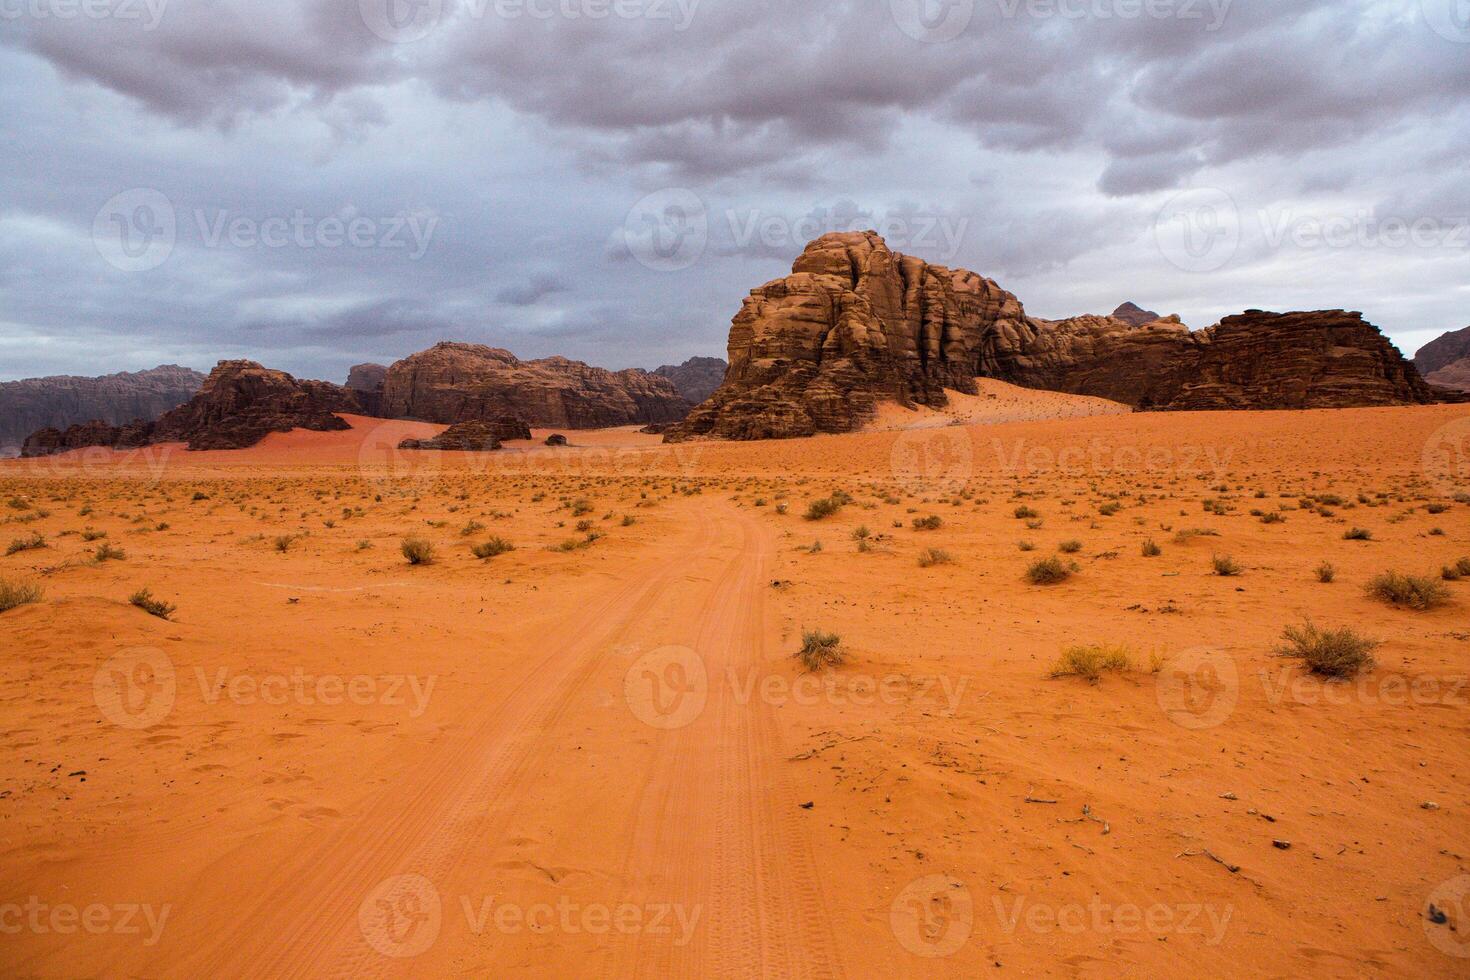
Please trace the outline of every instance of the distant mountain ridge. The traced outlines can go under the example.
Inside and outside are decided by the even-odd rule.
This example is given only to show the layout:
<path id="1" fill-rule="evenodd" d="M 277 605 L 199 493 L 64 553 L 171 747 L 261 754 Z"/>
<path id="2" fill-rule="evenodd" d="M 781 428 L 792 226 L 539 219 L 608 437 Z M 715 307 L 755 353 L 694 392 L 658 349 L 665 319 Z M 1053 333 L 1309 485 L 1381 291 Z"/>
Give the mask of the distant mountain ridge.
<path id="1" fill-rule="evenodd" d="M 1414 364 L 1429 383 L 1443 387 L 1463 391 L 1470 391 L 1470 326 L 1460 330 L 1448 332 L 1420 349 L 1414 359 Z"/>
<path id="2" fill-rule="evenodd" d="M 205 375 L 192 369 L 170 364 L 139 372 L 122 372 L 99 377 L 55 376 L 0 383 L 0 455 L 14 455 L 29 434 L 42 428 L 65 428 L 75 424 L 96 421 L 118 426 L 136 420 L 152 421 L 193 398 L 205 382 Z"/>
<path id="3" fill-rule="evenodd" d="M 691 405 L 697 405 L 707 399 L 723 382 L 729 364 L 724 359 L 713 357 L 694 357 L 679 365 L 665 365 L 656 369 L 653 374 L 669 379 Z"/>

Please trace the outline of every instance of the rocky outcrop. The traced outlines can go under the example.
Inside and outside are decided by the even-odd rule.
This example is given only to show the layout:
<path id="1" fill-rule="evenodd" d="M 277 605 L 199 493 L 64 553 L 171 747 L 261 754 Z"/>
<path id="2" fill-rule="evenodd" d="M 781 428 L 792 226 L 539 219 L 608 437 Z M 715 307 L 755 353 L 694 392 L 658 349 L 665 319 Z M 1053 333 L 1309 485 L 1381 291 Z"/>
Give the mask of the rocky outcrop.
<path id="1" fill-rule="evenodd" d="M 703 436 L 737 439 L 778 438 L 851 430 L 871 416 L 880 399 L 939 407 L 947 404 L 946 387 L 974 394 L 981 321 L 998 316 L 1005 300 L 980 278 L 891 252 L 875 231 L 828 234 L 810 244 L 794 264 L 792 275 L 754 289 L 733 321 L 729 345 L 730 365 L 723 385 L 667 437 L 673 440 Z"/>
<path id="2" fill-rule="evenodd" d="M 1414 360 L 1414 364 L 1430 384 L 1456 391 L 1470 391 L 1470 326 L 1464 329 L 1447 333 L 1421 348 Z"/>
<path id="3" fill-rule="evenodd" d="M 454 425 L 438 436 L 430 439 L 404 439 L 398 447 L 405 450 L 435 450 L 468 452 L 479 451 L 495 451 L 501 449 L 503 440 L 530 439 L 531 433 L 526 425 L 515 418 L 505 418 L 492 422 L 477 420 Z"/>
<path id="4" fill-rule="evenodd" d="M 1121 320 L 1133 326 L 1139 326 L 1159 320 L 1161 316 L 1154 312 L 1143 309 L 1131 302 L 1125 302 L 1116 309 L 1111 315 L 1112 319 Z"/>
<path id="5" fill-rule="evenodd" d="M 271 432 L 284 432 L 299 428 L 321 431 L 345 430 L 350 426 L 335 413 L 360 413 L 363 409 L 355 394 L 347 389 L 322 381 L 299 381 L 288 374 L 266 368 L 250 360 L 220 361 L 195 397 L 152 422 L 138 421 L 119 428 L 100 422 L 75 427 L 55 436 L 40 431 L 26 441 L 25 455 L 43 455 L 89 446 L 121 447 L 184 441 L 190 450 L 233 449 L 251 447 Z"/>
<path id="6" fill-rule="evenodd" d="M 682 396 L 693 406 L 706 400 L 723 382 L 729 364 L 724 359 L 709 357 L 694 357 L 677 366 L 667 365 L 657 368 L 653 374 L 666 378 L 672 382 Z"/>
<path id="7" fill-rule="evenodd" d="M 97 420 L 117 427 L 137 418 L 150 421 L 191 399 L 204 382 L 206 376 L 196 371 L 174 365 L 165 365 L 150 370 L 120 373 L 94 378 L 65 376 L 40 378 L 0 383 L 0 456 L 18 449 L 29 434 L 44 429 L 59 430 Z"/>
<path id="8" fill-rule="evenodd" d="M 461 343 L 443 343 L 391 365 L 384 380 L 381 414 L 396 418 L 410 418 L 445 424 L 513 416 L 534 426 L 579 429 L 677 421 L 686 415 L 690 406 L 669 380 L 638 369 L 615 372 L 559 357 L 523 362 L 506 350 Z"/>
<path id="9" fill-rule="evenodd" d="M 976 273 L 945 268 L 892 252 L 875 232 L 829 234 L 808 245 L 789 276 L 753 290 L 731 324 L 729 370 L 720 389 L 665 435 L 671 441 L 704 437 L 736 439 L 778 438 L 854 430 L 870 418 L 879 400 L 944 407 L 947 389 L 974 394 L 977 375 L 1030 387 L 1109 398 L 1144 410 L 1316 408 L 1431 402 L 1436 395 L 1380 331 L 1356 313 L 1329 311 L 1276 314 L 1252 310 L 1193 333 L 1176 317 L 1161 317 L 1126 303 L 1116 316 L 1047 321 L 1029 317 L 1017 297 Z"/>

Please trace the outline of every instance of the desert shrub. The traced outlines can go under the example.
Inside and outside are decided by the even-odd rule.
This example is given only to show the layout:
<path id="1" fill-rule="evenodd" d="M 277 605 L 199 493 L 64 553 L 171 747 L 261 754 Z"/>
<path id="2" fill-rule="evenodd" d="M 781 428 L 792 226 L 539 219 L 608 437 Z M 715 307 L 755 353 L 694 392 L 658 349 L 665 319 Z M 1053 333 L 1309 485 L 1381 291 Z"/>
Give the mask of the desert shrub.
<path id="1" fill-rule="evenodd" d="M 42 589 L 38 584 L 0 579 L 0 613 L 6 612 L 22 605 L 39 602 L 44 594 Z"/>
<path id="2" fill-rule="evenodd" d="M 94 559 L 98 564 L 109 560 L 121 560 L 125 559 L 126 555 L 123 549 L 117 547 L 103 542 L 96 550 L 94 554 Z"/>
<path id="3" fill-rule="evenodd" d="M 360 539 L 356 544 L 356 549 L 359 551 L 363 551 L 372 549 L 373 545 L 371 541 L 367 539 Z"/>
<path id="4" fill-rule="evenodd" d="M 1456 566 L 1452 565 L 1446 565 L 1442 567 L 1441 578 L 1446 581 L 1459 581 L 1463 577 Z"/>
<path id="5" fill-rule="evenodd" d="M 913 520 L 912 525 L 916 531 L 926 531 L 939 529 L 942 525 L 942 519 L 936 515 L 932 515 L 921 518 L 917 518 Z"/>
<path id="6" fill-rule="evenodd" d="M 44 537 L 39 533 L 33 533 L 29 536 L 12 540 L 6 551 L 7 556 L 26 551 L 47 548 L 47 543 Z"/>
<path id="7" fill-rule="evenodd" d="M 1284 523 L 1286 519 L 1285 515 L 1279 512 L 1273 511 L 1261 515 L 1260 519 L 1263 524 L 1271 524 Z"/>
<path id="8" fill-rule="evenodd" d="M 434 562 L 435 552 L 433 545 L 425 539 L 416 537 L 410 537 L 402 540 L 401 545 L 401 552 L 410 565 L 426 565 Z"/>
<path id="9" fill-rule="evenodd" d="M 1343 533 L 1343 540 L 1367 541 L 1372 540 L 1372 532 L 1366 529 L 1354 527 Z"/>
<path id="10" fill-rule="evenodd" d="M 810 502 L 807 510 L 803 516 L 808 521 L 822 520 L 835 514 L 841 509 L 842 505 L 835 497 L 820 498 Z"/>
<path id="11" fill-rule="evenodd" d="M 1182 529 L 1174 535 L 1174 543 L 1182 545 L 1187 543 L 1195 537 L 1218 537 L 1219 533 L 1213 529 L 1193 528 Z"/>
<path id="12" fill-rule="evenodd" d="M 585 498 L 577 498 L 570 503 L 573 516 L 580 516 L 591 512 L 593 509 L 591 502 Z"/>
<path id="13" fill-rule="evenodd" d="M 815 671 L 823 668 L 840 666 L 845 660 L 845 653 L 842 648 L 840 637 L 836 634 L 813 629 L 803 630 L 803 645 L 796 655 L 807 671 Z"/>
<path id="14" fill-rule="evenodd" d="M 129 603 L 158 618 L 168 620 L 176 610 L 176 606 L 159 599 L 153 597 L 150 590 L 143 587 L 130 596 Z"/>
<path id="15" fill-rule="evenodd" d="M 634 526 L 637 522 L 637 518 L 630 514 L 625 514 L 621 521 L 621 526 L 625 527 Z"/>
<path id="16" fill-rule="evenodd" d="M 1158 544 L 1151 538 L 1144 541 L 1141 546 L 1141 554 L 1145 557 L 1157 557 L 1162 554 L 1162 550 Z"/>
<path id="17" fill-rule="evenodd" d="M 1437 607 L 1447 601 L 1450 595 L 1449 591 L 1441 582 L 1428 577 L 1406 575 L 1398 572 L 1390 571 L 1377 576 L 1367 585 L 1367 593 L 1372 597 L 1391 605 L 1424 611 Z"/>
<path id="18" fill-rule="evenodd" d="M 1059 551 L 1066 554 L 1074 554 L 1080 552 L 1083 546 L 1081 542 L 1076 540 L 1069 540 L 1061 543 L 1058 547 Z"/>
<path id="19" fill-rule="evenodd" d="M 97 540 L 104 539 L 108 536 L 108 532 L 104 531 L 100 531 L 90 527 L 83 530 L 80 534 L 84 542 L 91 542 Z"/>
<path id="20" fill-rule="evenodd" d="M 949 553 L 941 549 L 931 548 L 921 551 L 918 557 L 918 564 L 922 569 L 938 565 L 952 563 L 952 558 Z"/>
<path id="21" fill-rule="evenodd" d="M 1308 620 L 1303 626 L 1288 626 L 1283 632 L 1283 644 L 1276 650 L 1279 656 L 1299 659 L 1312 673 L 1335 679 L 1348 679 L 1373 668 L 1375 664 L 1372 654 L 1381 642 L 1363 636 L 1350 628 L 1322 629 Z"/>
<path id="22" fill-rule="evenodd" d="M 1117 502 L 1109 502 L 1098 507 L 1098 512 L 1103 516 L 1113 516 L 1121 509 L 1121 505 Z"/>
<path id="23" fill-rule="evenodd" d="M 1013 514 L 1016 519 L 1033 519 L 1039 516 L 1037 512 L 1028 506 L 1023 505 L 1015 508 Z"/>
<path id="24" fill-rule="evenodd" d="M 1028 540 L 1023 540 L 1018 542 L 1018 548 L 1023 552 L 1031 552 L 1037 549 L 1035 543 Z"/>
<path id="25" fill-rule="evenodd" d="M 1314 571 L 1319 582 L 1325 584 L 1331 584 L 1335 579 L 1336 569 L 1331 563 L 1324 561 Z"/>
<path id="26" fill-rule="evenodd" d="M 276 551 L 282 553 L 287 553 L 299 536 L 292 534 L 277 536 L 273 541 L 273 546 Z"/>
<path id="27" fill-rule="evenodd" d="M 1470 577 L 1470 557 L 1463 557 L 1458 560 L 1453 567 L 1459 572 L 1462 577 Z"/>
<path id="28" fill-rule="evenodd" d="M 493 536 L 483 542 L 474 544 L 471 549 L 472 553 L 476 558 L 484 560 L 514 551 L 516 547 L 508 541 L 498 536 Z"/>
<path id="29" fill-rule="evenodd" d="M 1445 504 L 1436 502 L 1427 505 L 1426 509 L 1429 514 L 1434 515 L 1445 513 L 1450 508 Z"/>
<path id="30" fill-rule="evenodd" d="M 1211 558 L 1214 575 L 1225 577 L 1233 577 L 1242 574 L 1243 567 L 1230 556 L 1226 555 L 1216 555 Z"/>
<path id="31" fill-rule="evenodd" d="M 461 537 L 470 537 L 485 529 L 485 525 L 479 521 L 471 520 L 461 528 L 460 533 Z"/>
<path id="32" fill-rule="evenodd" d="M 1079 676 L 1095 683 L 1103 672 L 1121 672 L 1129 670 L 1131 666 L 1130 654 L 1126 647 L 1106 645 L 1073 646 L 1065 650 L 1053 668 L 1050 675 L 1053 679 L 1072 676 Z"/>
<path id="33" fill-rule="evenodd" d="M 1028 567 L 1026 574 L 1026 580 L 1035 585 L 1044 585 L 1057 584 L 1068 580 L 1077 569 L 1075 565 L 1068 565 L 1055 556 L 1038 560 Z"/>

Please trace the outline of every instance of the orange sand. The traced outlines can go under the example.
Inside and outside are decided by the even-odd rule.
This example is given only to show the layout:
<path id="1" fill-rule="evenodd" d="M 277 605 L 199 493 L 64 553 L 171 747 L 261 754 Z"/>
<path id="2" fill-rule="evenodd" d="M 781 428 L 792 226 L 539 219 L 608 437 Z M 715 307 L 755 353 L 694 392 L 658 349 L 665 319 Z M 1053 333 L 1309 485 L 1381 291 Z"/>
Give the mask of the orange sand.
<path id="1" fill-rule="evenodd" d="M 0 464 L 0 544 L 39 530 L 48 546 L 0 558 L 0 579 L 39 581 L 45 599 L 0 614 L 0 974 L 7 976 L 1065 976 L 1465 976 L 1470 970 L 1469 872 L 1470 580 L 1449 583 L 1449 604 L 1419 613 L 1369 599 L 1364 583 L 1387 568 L 1429 575 L 1470 551 L 1470 507 L 1423 454 L 1445 434 L 1470 437 L 1466 406 L 1332 412 L 1104 415 L 735 445 L 664 446 L 633 431 L 568 434 L 582 449 L 513 445 L 503 454 L 396 453 L 396 439 L 439 427 L 356 419 L 353 432 L 278 435 L 243 453 L 93 454 Z M 1308 617 L 1381 639 L 1377 669 L 1357 684 L 1326 686 L 1272 653 L 1283 627 Z M 1063 646 L 1126 643 L 1134 667 L 1097 682 L 1048 676 Z M 805 627 L 839 632 L 849 659 L 828 675 L 804 675 L 793 657 Z M 1047 588 L 1023 581 L 1028 564 L 1078 540 L 1073 579 Z M 854 499 L 831 518 L 804 521 L 807 503 L 840 488 Z M 168 622 L 127 603 L 141 586 L 178 607 Z M 435 545 L 437 562 L 412 568 L 398 547 L 411 534 Z M 468 548 L 494 534 L 518 549 L 482 562 Z M 1211 575 L 1211 555 L 1233 555 L 1243 575 Z M 1325 559 L 1337 567 L 1335 583 L 1319 584 L 1312 570 Z M 948 551 L 951 563 L 918 567 L 926 548 Z M 122 560 L 90 560 L 104 541 L 126 551 Z M 1450 922 L 1425 921 L 1432 899 Z"/>

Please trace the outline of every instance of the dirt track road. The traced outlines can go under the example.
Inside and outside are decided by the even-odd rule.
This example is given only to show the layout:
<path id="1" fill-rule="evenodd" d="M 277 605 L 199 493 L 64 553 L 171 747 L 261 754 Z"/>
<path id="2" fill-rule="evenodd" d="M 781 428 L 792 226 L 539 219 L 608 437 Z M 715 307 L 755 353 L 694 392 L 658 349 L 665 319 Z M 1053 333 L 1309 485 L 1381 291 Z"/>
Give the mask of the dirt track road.
<path id="1" fill-rule="evenodd" d="M 524 675 L 457 737 L 437 747 L 363 813 L 303 848 L 298 860 L 279 867 L 269 885 L 219 919 L 231 927 L 178 966 L 191 974 L 216 976 L 378 976 L 531 970 L 549 975 L 589 975 L 594 964 L 605 976 L 841 976 L 799 803 L 778 766 L 785 756 L 771 710 L 756 697 L 739 704 L 739 685 L 771 655 L 771 626 L 765 614 L 771 535 L 747 515 L 723 506 L 664 544 L 634 573 L 588 597 L 580 614 L 538 642 L 543 655 L 527 661 Z M 639 755 L 632 781 L 599 779 L 598 759 Z"/>

